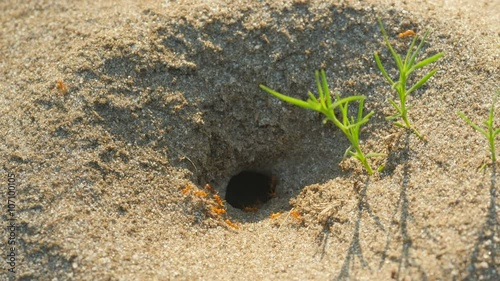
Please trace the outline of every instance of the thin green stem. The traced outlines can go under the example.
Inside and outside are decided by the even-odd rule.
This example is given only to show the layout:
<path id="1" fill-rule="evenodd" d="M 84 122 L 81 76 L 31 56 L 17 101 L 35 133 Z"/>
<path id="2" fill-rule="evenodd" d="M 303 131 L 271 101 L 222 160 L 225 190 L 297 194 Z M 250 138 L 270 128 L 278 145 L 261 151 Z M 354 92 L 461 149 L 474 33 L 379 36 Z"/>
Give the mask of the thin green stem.
<path id="1" fill-rule="evenodd" d="M 500 132 L 500 128 L 494 129 L 494 109 L 497 99 L 500 94 L 500 91 L 498 91 L 494 98 L 492 103 L 487 121 L 483 122 L 483 125 L 487 128 L 482 128 L 478 125 L 472 122 L 465 114 L 461 112 L 456 113 L 468 124 L 475 130 L 479 132 L 486 137 L 488 141 L 491 154 L 491 158 L 494 165 L 496 162 L 496 152 L 495 141 L 496 137 Z"/>
<path id="2" fill-rule="evenodd" d="M 397 67 L 399 71 L 399 81 L 394 82 L 389 76 L 383 66 L 379 56 L 375 51 L 374 55 L 376 64 L 391 87 L 397 91 L 399 98 L 399 106 L 391 99 L 389 100 L 396 109 L 398 113 L 387 118 L 389 120 L 393 120 L 400 117 L 404 123 L 396 122 L 393 124 L 413 131 L 421 140 L 425 140 L 423 137 L 411 123 L 408 116 L 407 96 L 412 92 L 419 88 L 436 73 L 436 69 L 430 72 L 414 85 L 408 89 L 407 82 L 411 73 L 418 69 L 438 60 L 444 53 L 440 53 L 416 63 L 416 59 L 428 35 L 429 31 L 427 31 L 414 51 L 417 37 L 414 38 L 403 61 L 400 55 L 396 53 L 389 41 L 388 36 L 380 19 L 378 20 L 384 40 L 386 46 L 392 55 Z"/>
<path id="3" fill-rule="evenodd" d="M 366 158 L 372 157 L 383 156 L 383 154 L 377 153 L 371 153 L 366 156 L 363 152 L 359 145 L 359 134 L 361 125 L 368 122 L 369 118 L 375 113 L 371 112 L 363 117 L 363 113 L 365 96 L 354 96 L 343 98 L 336 92 L 336 101 L 332 103 L 331 95 L 329 89 L 324 70 L 322 70 L 320 75 L 319 71 L 315 71 L 316 82 L 318 89 L 318 98 L 309 91 L 309 99 L 304 101 L 287 96 L 277 92 L 263 85 L 259 87 L 274 96 L 284 101 L 301 107 L 319 112 L 325 115 L 326 119 L 334 123 L 345 134 L 351 145 L 346 151 L 345 155 L 349 154 L 359 160 L 363 165 L 370 176 L 373 172 Z M 353 116 L 349 118 L 348 114 L 349 102 L 358 101 L 359 103 L 357 119 Z M 340 110 L 341 120 L 339 120 L 335 114 L 335 109 Z"/>
<path id="4" fill-rule="evenodd" d="M 359 147 L 358 145 L 356 148 L 355 146 L 357 156 L 356 158 L 363 164 L 368 174 L 371 175 L 373 174 L 373 171 L 371 167 L 368 163 L 367 159 Z"/>
<path id="5" fill-rule="evenodd" d="M 495 143 L 495 136 L 492 131 L 492 128 L 490 128 L 489 133 L 490 133 L 489 138 L 490 149 L 491 153 L 492 161 L 494 164 L 496 161 Z"/>

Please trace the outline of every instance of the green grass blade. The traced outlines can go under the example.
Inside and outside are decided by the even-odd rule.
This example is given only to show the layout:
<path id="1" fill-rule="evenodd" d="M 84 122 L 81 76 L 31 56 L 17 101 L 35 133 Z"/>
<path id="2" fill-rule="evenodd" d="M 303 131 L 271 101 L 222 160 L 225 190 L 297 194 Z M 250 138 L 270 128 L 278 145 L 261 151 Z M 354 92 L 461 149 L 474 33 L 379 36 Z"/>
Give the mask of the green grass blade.
<path id="1" fill-rule="evenodd" d="M 309 91 L 308 93 L 309 97 L 309 101 L 310 100 L 315 103 L 319 103 L 316 97 Z"/>
<path id="2" fill-rule="evenodd" d="M 262 84 L 258 86 L 265 91 L 278 98 L 284 101 L 295 105 L 301 107 L 317 111 L 320 111 L 321 107 L 320 104 L 317 104 L 311 103 L 298 99 L 287 96 L 273 90 Z"/>
<path id="3" fill-rule="evenodd" d="M 329 108 L 331 107 L 331 98 L 328 84 L 326 79 L 326 75 L 324 70 L 321 70 L 322 81 L 323 91 L 325 96 L 326 106 L 324 107 Z"/>
<path id="4" fill-rule="evenodd" d="M 431 63 L 436 61 L 444 55 L 444 53 L 439 53 L 435 55 L 422 61 L 421 61 L 412 67 L 409 71 L 409 73 L 413 72 L 415 70 L 423 67 Z"/>
<path id="5" fill-rule="evenodd" d="M 321 84 L 319 76 L 319 71 L 316 70 L 315 73 L 316 82 L 318 90 L 319 98 L 319 102 L 325 107 L 326 107 L 325 104 L 323 89 L 321 86 Z"/>
<path id="6" fill-rule="evenodd" d="M 359 101 L 358 114 L 357 122 L 358 121 L 363 120 L 362 113 L 363 115 L 364 103 L 365 97 Z"/>
<path id="7" fill-rule="evenodd" d="M 391 85 L 391 86 L 394 85 L 394 81 L 390 78 L 382 64 L 380 59 L 377 53 L 375 52 L 374 51 L 374 55 L 377 65 L 382 73 L 383 75 L 386 79 Z"/>
<path id="8" fill-rule="evenodd" d="M 367 119 L 365 120 L 369 121 L 367 120 L 375 113 L 373 111 L 371 112 L 364 116 L 366 117 L 363 117 L 363 120 Z"/>
<path id="9" fill-rule="evenodd" d="M 395 100 L 389 99 L 388 100 L 398 112 L 400 116 L 402 113 L 402 109 L 396 104 L 397 103 L 393 101 Z"/>
<path id="10" fill-rule="evenodd" d="M 327 93 L 326 95 L 327 107 L 328 109 L 332 108 L 332 101 L 330 92 L 328 88 L 328 84 L 326 90 Z"/>
<path id="11" fill-rule="evenodd" d="M 404 69 L 404 65 L 402 61 L 401 56 L 395 52 L 391 45 L 390 45 L 388 41 L 387 42 L 387 43 L 390 48 L 391 54 L 392 54 L 398 68 L 398 69 L 402 70 Z"/>
<path id="12" fill-rule="evenodd" d="M 486 136 L 488 139 L 488 134 L 485 130 L 481 128 L 477 125 L 472 122 L 466 115 L 461 112 L 457 112 L 458 115 L 468 124 L 474 129 Z"/>
<path id="13" fill-rule="evenodd" d="M 427 30 L 414 53 L 413 54 L 411 58 L 410 63 L 409 65 L 413 65 L 415 61 L 417 56 L 421 49 L 429 33 L 429 30 Z"/>
<path id="14" fill-rule="evenodd" d="M 343 156 L 343 158 L 345 158 L 347 154 L 348 155 L 351 151 L 352 147 L 352 145 L 348 147 L 345 152 Z"/>
<path id="15" fill-rule="evenodd" d="M 379 17 L 378 22 L 382 32 L 384 39 L 385 43 L 392 55 L 397 65 L 397 66 L 400 70 L 403 69 L 403 64 L 401 58 L 395 51 L 389 41 L 388 37 L 381 21 Z"/>
<path id="16" fill-rule="evenodd" d="M 391 89 L 395 90 L 399 96 L 399 106 L 394 100 L 390 99 L 388 100 L 397 111 L 399 113 L 385 118 L 388 120 L 392 120 L 401 118 L 404 122 L 399 122 L 393 123 L 397 126 L 408 129 L 413 130 L 418 137 L 424 139 L 420 134 L 411 124 L 408 117 L 408 110 L 411 108 L 406 103 L 408 95 L 419 88 L 431 78 L 437 71 L 437 69 L 431 71 L 411 87 L 406 83 L 410 80 L 410 75 L 416 70 L 436 61 L 443 56 L 443 53 L 439 53 L 423 60 L 419 62 L 416 62 L 419 54 L 422 49 L 429 34 L 429 30 L 428 29 L 418 43 L 419 37 L 417 36 L 414 37 L 406 53 L 403 62 L 401 55 L 397 54 L 390 43 L 389 38 L 379 17 L 378 22 L 386 45 L 393 57 L 399 72 L 399 79 L 395 80 L 395 82 L 391 79 L 383 66 L 378 53 L 374 53 L 375 60 L 385 79 L 391 83 Z"/>
<path id="17" fill-rule="evenodd" d="M 489 120 L 488 118 L 489 124 L 487 125 L 491 126 L 492 129 L 493 125 L 494 113 L 494 108 L 496 100 L 495 98 L 491 106 L 489 114 Z"/>
<path id="18" fill-rule="evenodd" d="M 485 122 L 484 120 L 482 124 L 487 128 L 489 128 L 491 126 L 490 121 L 491 120 L 486 120 Z"/>
<path id="19" fill-rule="evenodd" d="M 360 95 L 341 98 L 338 92 L 335 95 L 336 101 L 332 103 L 331 95 L 324 70 L 321 70 L 321 79 L 318 71 L 315 72 L 316 82 L 318 88 L 319 98 L 309 91 L 308 93 L 309 99 L 305 101 L 287 96 L 273 90 L 263 85 L 259 85 L 261 89 L 284 101 L 300 107 L 317 111 L 326 116 L 323 122 L 332 121 L 337 127 L 341 129 L 351 144 L 345 152 L 344 156 L 349 155 L 356 158 L 362 163 L 369 175 L 371 175 L 372 171 L 359 145 L 359 135 L 361 125 L 366 124 L 374 113 L 373 111 L 363 117 L 364 104 L 365 96 Z M 359 101 L 359 105 L 357 119 L 353 116 L 348 116 L 349 106 L 349 102 Z M 340 109 L 342 121 L 333 113 L 336 108 Z M 378 156 L 384 154 L 374 154 L 371 156 Z"/>
<path id="20" fill-rule="evenodd" d="M 402 84 L 401 81 L 399 81 L 395 82 L 395 83 L 391 85 L 391 89 L 398 91 L 398 94 L 400 90 L 398 89 L 400 89 Z"/>
<path id="21" fill-rule="evenodd" d="M 416 57 L 416 53 L 419 51 L 417 49 L 413 54 L 412 51 L 416 42 L 417 38 L 417 36 L 415 36 L 408 50 L 407 55 L 406 54 L 404 65 L 405 63 L 405 69 L 410 69 L 414 62 L 414 57 Z"/>
<path id="22" fill-rule="evenodd" d="M 346 107 L 345 105 L 350 102 L 352 102 L 360 100 L 366 98 L 363 96 L 351 96 L 340 99 L 339 95 L 338 97 L 337 95 L 337 100 L 336 102 L 332 104 L 332 108 L 341 107 L 341 110 Z"/>
<path id="23" fill-rule="evenodd" d="M 407 94 L 409 94 L 414 91 L 416 90 L 420 87 L 429 79 L 437 72 L 437 69 L 435 69 L 430 72 L 414 85 L 407 91 Z"/>
<path id="24" fill-rule="evenodd" d="M 355 123 L 349 124 L 346 126 L 346 129 L 350 129 L 349 130 L 356 127 L 359 127 L 364 124 L 368 122 L 370 120 L 364 119 L 360 121 Z M 349 123 L 351 123 L 350 121 Z"/>
<path id="25" fill-rule="evenodd" d="M 388 121 L 391 121 L 401 117 L 401 116 L 400 114 L 396 114 L 396 115 L 387 116 L 385 119 Z"/>
<path id="26" fill-rule="evenodd" d="M 377 157 L 386 156 L 386 154 L 380 153 L 369 153 L 365 155 L 366 158 Z"/>
<path id="27" fill-rule="evenodd" d="M 403 128 L 407 128 L 405 125 L 399 122 L 394 122 L 393 124 L 398 127 Z"/>

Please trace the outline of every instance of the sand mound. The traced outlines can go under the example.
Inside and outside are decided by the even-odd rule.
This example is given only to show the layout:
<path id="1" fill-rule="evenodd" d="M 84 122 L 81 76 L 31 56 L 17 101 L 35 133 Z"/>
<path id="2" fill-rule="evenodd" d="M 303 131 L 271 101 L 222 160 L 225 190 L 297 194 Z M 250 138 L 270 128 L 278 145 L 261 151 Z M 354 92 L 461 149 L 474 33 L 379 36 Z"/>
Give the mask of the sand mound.
<path id="1" fill-rule="evenodd" d="M 456 115 L 460 109 L 478 124 L 486 119 L 499 79 L 499 4 L 461 1 L 442 7 L 434 3 L 387 4 L 383 1 L 333 3 L 320 1 L 257 1 L 247 4 L 235 1 L 191 1 L 78 3 L 50 2 L 19 4 L 6 0 L 1 5 L 1 86 L 2 174 L 16 177 L 16 274 L 9 273 L 7 263 L 2 275 L 23 280 L 333 280 L 495 280 L 498 276 L 500 250 L 498 197 L 495 187 L 496 170 L 490 166 L 483 173 L 477 169 L 490 158 L 486 140 Z M 371 161 L 374 167 L 385 165 L 384 171 L 368 178 L 359 163 L 342 157 L 349 144 L 342 133 L 331 124 L 322 125 L 320 115 L 281 102 L 257 88 L 262 83 L 288 95 L 305 99 L 315 89 L 314 70 L 324 68 L 331 88 L 344 96 L 366 94 L 366 110 L 376 112 L 362 132 L 362 149 L 388 155 Z M 395 127 L 384 118 L 394 113 L 387 99 L 395 96 L 382 77 L 372 56 L 377 50 L 392 76 L 397 74 L 376 22 L 380 16 L 398 53 L 405 52 L 412 38 L 397 38 L 398 33 L 409 29 L 421 34 L 432 29 L 421 58 L 442 52 L 446 55 L 431 67 L 440 68 L 436 75 L 409 99 L 411 119 L 426 137 L 427 143 Z M 222 201 L 231 177 L 245 170 L 262 172 L 276 190 L 258 210 L 244 212 Z M 1 236 L 6 250 L 10 233 Z M 8 212 L 3 212 L 4 225 L 8 225 Z M 413 83 L 425 73 L 416 73 Z M 7 186 L 2 199 L 7 201 Z"/>

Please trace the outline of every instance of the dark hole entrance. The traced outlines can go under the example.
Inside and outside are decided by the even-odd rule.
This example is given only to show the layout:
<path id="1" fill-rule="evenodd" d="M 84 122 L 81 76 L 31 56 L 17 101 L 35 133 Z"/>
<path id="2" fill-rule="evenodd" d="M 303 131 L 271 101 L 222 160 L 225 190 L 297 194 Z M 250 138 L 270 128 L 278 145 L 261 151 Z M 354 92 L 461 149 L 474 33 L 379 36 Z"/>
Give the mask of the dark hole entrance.
<path id="1" fill-rule="evenodd" d="M 275 181 L 272 176 L 253 171 L 243 171 L 231 178 L 227 186 L 225 200 L 232 206 L 247 211 L 257 210 L 259 208 L 270 199 L 275 196 Z"/>

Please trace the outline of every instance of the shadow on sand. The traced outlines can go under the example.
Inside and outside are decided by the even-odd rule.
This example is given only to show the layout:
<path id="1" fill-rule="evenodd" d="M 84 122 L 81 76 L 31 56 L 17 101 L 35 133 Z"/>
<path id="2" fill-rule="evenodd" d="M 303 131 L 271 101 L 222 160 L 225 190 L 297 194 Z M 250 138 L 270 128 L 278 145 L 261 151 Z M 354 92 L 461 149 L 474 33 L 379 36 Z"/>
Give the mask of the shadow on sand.
<path id="1" fill-rule="evenodd" d="M 413 219 L 409 212 L 408 187 L 411 177 L 409 170 L 410 168 L 408 162 L 405 162 L 403 168 L 403 176 L 399 200 L 395 208 L 393 218 L 399 213 L 400 214 L 399 223 L 400 232 L 402 239 L 402 243 L 401 254 L 399 258 L 394 258 L 393 261 L 398 263 L 398 268 L 396 272 L 394 270 L 392 278 L 396 280 L 401 280 L 403 270 L 413 267 L 417 268 L 417 269 L 420 274 L 420 280 L 428 280 L 428 278 L 421 266 L 412 261 L 411 254 L 411 250 L 413 243 L 413 241 L 408 232 L 408 222 Z M 386 238 L 386 243 L 378 269 L 382 268 L 387 258 L 387 254 L 391 241 L 391 232 L 389 231 Z M 404 144 L 404 148 L 402 152 L 401 159 L 409 159 L 409 139 L 410 133 L 406 133 Z"/>
<path id="2" fill-rule="evenodd" d="M 350 275 L 350 266 L 355 263 L 355 258 L 357 257 L 362 267 L 369 267 L 369 266 L 365 259 L 364 259 L 359 236 L 360 229 L 360 225 L 362 218 L 362 213 L 366 211 L 374 221 L 377 226 L 383 231 L 386 231 L 378 216 L 373 213 L 367 199 L 367 188 L 369 184 L 369 178 L 358 193 L 358 202 L 357 206 L 358 208 L 357 217 L 355 222 L 355 226 L 350 244 L 339 275 L 334 280 L 348 280 Z"/>
<path id="3" fill-rule="evenodd" d="M 468 274 L 464 280 L 500 280 L 499 268 L 496 258 L 500 249 L 499 244 L 500 244 L 498 234 L 499 223 L 498 221 L 496 205 L 496 190 L 495 186 L 496 180 L 496 163 L 493 163 L 492 170 L 490 192 L 490 206 L 489 204 L 486 220 L 479 233 L 473 250 L 470 257 L 470 261 L 467 268 Z"/>
<path id="4" fill-rule="evenodd" d="M 409 173 L 410 168 L 407 159 L 409 159 L 409 139 L 410 133 L 407 133 L 404 142 L 404 146 L 401 153 L 397 158 L 404 162 L 402 183 L 401 185 L 400 196 L 394 211 L 394 218 L 399 212 L 399 228 L 402 239 L 401 253 L 400 257 L 391 259 L 394 262 L 398 263 L 398 269 L 392 274 L 391 278 L 398 280 L 403 278 L 402 274 L 403 270 L 413 267 L 416 268 L 420 275 L 420 280 L 429 280 L 422 267 L 414 262 L 411 255 L 411 249 L 413 245 L 413 241 L 409 234 L 408 228 L 409 220 L 413 219 L 409 213 L 408 186 L 411 178 Z M 359 236 L 362 217 L 363 212 L 367 212 L 369 216 L 373 219 L 378 228 L 379 228 L 387 233 L 386 242 L 379 266 L 379 270 L 383 266 L 388 257 L 388 252 L 391 242 L 391 230 L 386 230 L 378 216 L 373 213 L 368 202 L 367 194 L 367 190 L 369 183 L 369 178 L 358 192 L 358 210 L 351 242 L 347 251 L 341 270 L 334 280 L 350 280 L 350 269 L 354 264 L 357 257 L 360 263 L 363 268 L 367 267 L 371 269 L 368 263 L 364 258 Z M 322 231 L 321 243 L 324 249 L 328 241 L 329 229 L 328 223 Z"/>

